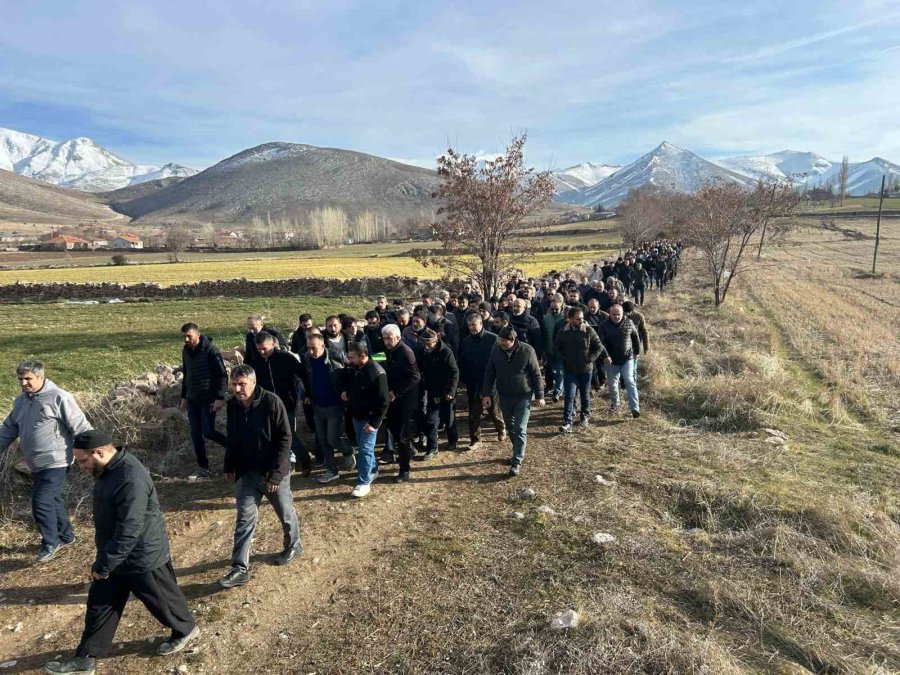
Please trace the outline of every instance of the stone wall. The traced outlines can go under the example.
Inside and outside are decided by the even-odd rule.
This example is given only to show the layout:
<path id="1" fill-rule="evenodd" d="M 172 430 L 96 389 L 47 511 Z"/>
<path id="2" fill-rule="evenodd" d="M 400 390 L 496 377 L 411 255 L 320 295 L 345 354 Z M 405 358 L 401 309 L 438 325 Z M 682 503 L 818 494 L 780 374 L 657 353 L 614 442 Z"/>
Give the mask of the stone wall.
<path id="1" fill-rule="evenodd" d="M 93 300 L 102 301 L 116 298 L 123 300 L 200 298 L 207 297 L 284 297 L 314 295 L 323 296 L 377 295 L 408 297 L 437 287 L 437 282 L 410 277 L 388 276 L 390 277 L 348 279 L 298 278 L 277 280 L 255 281 L 244 279 L 208 281 L 190 284 L 182 284 L 164 287 L 153 283 L 142 283 L 130 285 L 111 283 L 75 284 L 66 283 L 21 283 L 0 285 L 0 302 L 75 300 Z"/>

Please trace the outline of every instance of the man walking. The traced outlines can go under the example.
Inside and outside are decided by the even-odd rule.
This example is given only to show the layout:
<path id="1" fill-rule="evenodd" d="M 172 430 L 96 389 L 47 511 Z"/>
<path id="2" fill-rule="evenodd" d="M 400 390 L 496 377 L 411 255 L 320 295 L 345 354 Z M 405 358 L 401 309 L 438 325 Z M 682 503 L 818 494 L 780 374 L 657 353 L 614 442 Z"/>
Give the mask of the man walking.
<path id="1" fill-rule="evenodd" d="M 38 563 L 52 560 L 64 547 L 74 544 L 75 538 L 62 493 L 65 477 L 72 462 L 72 444 L 74 435 L 92 428 L 70 393 L 61 389 L 45 376 L 43 364 L 38 361 L 25 360 L 15 369 L 21 392 L 14 401 L 12 409 L 0 428 L 0 452 L 4 451 L 18 438 L 24 459 L 33 479 L 32 512 L 35 523 L 41 535 L 41 543 L 37 558 Z"/>
<path id="2" fill-rule="evenodd" d="M 490 405 L 492 392 L 499 395 L 499 403 L 513 447 L 513 455 L 510 461 L 510 476 L 518 476 L 524 459 L 527 441 L 527 429 L 532 399 L 542 408 L 545 403 L 542 377 L 536 354 L 532 347 L 519 341 L 514 327 L 508 326 L 501 330 L 497 342 L 491 352 L 485 372 L 482 388 L 484 405 Z"/>
<path id="3" fill-rule="evenodd" d="M 298 435 L 296 415 L 298 399 L 298 385 L 302 380 L 304 369 L 298 356 L 286 350 L 278 350 L 275 338 L 265 331 L 261 331 L 255 338 L 256 350 L 258 355 L 251 364 L 257 375 L 257 385 L 266 390 L 275 394 L 284 404 L 292 434 L 292 444 L 291 461 L 292 467 L 299 460 L 305 477 L 311 473 L 312 463 L 309 452 Z"/>
<path id="4" fill-rule="evenodd" d="M 249 561 L 251 543 L 258 520 L 258 509 L 264 495 L 270 501 L 281 523 L 284 535 L 282 552 L 274 559 L 277 565 L 286 565 L 293 561 L 302 551 L 298 518 L 294 507 L 290 484 L 290 458 L 291 436 L 287 413 L 277 396 L 258 387 L 256 374 L 251 366 L 241 365 L 232 369 L 230 382 L 234 397 L 227 405 L 227 444 L 224 463 L 225 478 L 234 482 L 237 509 L 231 570 L 217 582 L 225 589 L 246 584 L 250 580 Z"/>
<path id="5" fill-rule="evenodd" d="M 473 451 L 481 448 L 480 431 L 481 421 L 485 410 L 489 412 L 501 443 L 506 437 L 505 424 L 491 398 L 488 406 L 483 405 L 485 398 L 482 387 L 484 375 L 492 351 L 497 342 L 497 335 L 484 329 L 482 316 L 477 311 L 467 315 L 467 324 L 469 333 L 460 343 L 459 364 L 460 376 L 466 386 L 468 405 L 468 421 L 470 440 L 469 450 Z"/>
<path id="6" fill-rule="evenodd" d="M 265 324 L 262 316 L 257 314 L 252 314 L 248 316 L 247 325 L 248 330 L 245 337 L 244 362 L 251 363 L 257 356 L 255 337 L 263 331 L 267 332 L 274 337 L 278 344 L 278 349 L 284 349 L 288 346 L 281 333 L 273 327 Z"/>
<path id="7" fill-rule="evenodd" d="M 636 380 L 635 358 L 641 353 L 641 344 L 637 330 L 631 320 L 624 316 L 624 310 L 621 304 L 611 305 L 609 320 L 601 324 L 598 336 L 607 354 L 603 361 L 606 367 L 607 381 L 610 397 L 610 405 L 606 413 L 610 415 L 617 413 L 619 405 L 619 380 L 620 374 L 625 382 L 629 407 L 634 418 L 640 417 L 639 402 Z"/>
<path id="8" fill-rule="evenodd" d="M 573 307 L 568 310 L 567 316 L 568 322 L 556 335 L 554 341 L 554 350 L 563 361 L 565 400 L 562 425 L 559 430 L 563 433 L 571 433 L 573 421 L 576 389 L 580 394 L 580 425 L 587 426 L 589 422 L 591 402 L 591 380 L 595 359 L 604 355 L 605 351 L 594 329 L 585 322 L 582 309 Z"/>
<path id="9" fill-rule="evenodd" d="M 459 376 L 459 367 L 451 349 L 434 331 L 428 328 L 422 338 L 423 351 L 419 363 L 424 391 L 426 396 L 426 409 L 424 419 L 424 432 L 426 436 L 426 453 L 422 460 L 426 461 L 434 458 L 438 452 L 438 429 L 442 426 L 446 428 L 448 441 L 447 450 L 455 450 L 458 442 L 458 432 L 455 414 L 455 399 Z"/>
<path id="10" fill-rule="evenodd" d="M 171 655 L 184 649 L 200 632 L 178 585 L 171 560 L 168 539 L 155 488 L 149 473 L 135 456 L 113 446 L 109 437 L 99 429 L 80 432 L 74 439 L 74 458 L 80 469 L 94 477 L 93 516 L 97 554 L 91 569 L 92 581 L 88 594 L 84 630 L 73 659 L 45 664 L 45 672 L 90 675 L 95 672 L 96 659 L 108 656 L 116 630 L 129 597 L 132 593 L 160 623 L 171 630 L 170 637 L 155 650 L 158 655 Z"/>
<path id="11" fill-rule="evenodd" d="M 227 376 L 223 360 L 219 351 L 210 337 L 200 334 L 199 327 L 194 323 L 186 323 L 181 328 L 184 345 L 182 352 L 182 367 L 183 373 L 181 397 L 181 409 L 187 411 L 191 438 L 198 466 L 197 477 L 209 477 L 210 470 L 205 441 L 209 439 L 225 447 L 225 436 L 215 428 L 215 416 L 224 406 Z"/>
<path id="12" fill-rule="evenodd" d="M 341 398 L 348 406 L 356 434 L 358 447 L 357 452 L 357 482 L 351 493 L 352 497 L 363 498 L 370 494 L 372 482 L 379 476 L 375 454 L 375 447 L 378 431 L 387 413 L 390 402 L 387 376 L 382 367 L 370 358 L 368 343 L 358 342 L 351 346 L 349 354 L 350 366 L 344 372 Z"/>
<path id="13" fill-rule="evenodd" d="M 399 472 L 395 481 L 404 482 L 410 479 L 411 438 L 415 413 L 419 402 L 419 389 L 420 375 L 413 352 L 408 345 L 403 342 L 399 327 L 394 324 L 387 324 L 381 329 L 386 349 L 385 369 L 388 381 L 390 405 L 387 414 L 388 429 L 399 452 Z M 393 462 L 393 457 L 386 454 L 384 458 L 385 463 Z"/>
<path id="14" fill-rule="evenodd" d="M 561 295 L 556 294 L 550 301 L 548 310 L 542 318 L 542 328 L 544 335 L 545 355 L 547 375 L 546 379 L 551 401 L 555 404 L 562 397 L 564 372 L 562 359 L 555 349 L 554 340 L 556 335 L 566 320 L 562 312 L 563 299 Z"/>
<path id="15" fill-rule="evenodd" d="M 335 462 L 335 453 L 339 452 L 346 460 L 344 468 L 348 470 L 355 468 L 351 449 L 342 437 L 344 418 L 344 411 L 339 393 L 341 372 L 344 366 L 343 358 L 326 348 L 324 336 L 320 333 L 311 333 L 308 337 L 308 349 L 302 358 L 303 369 L 302 374 L 307 400 L 313 405 L 316 433 L 317 454 L 325 464 L 325 473 L 318 478 L 318 482 L 324 484 L 339 479 L 340 475 Z"/>

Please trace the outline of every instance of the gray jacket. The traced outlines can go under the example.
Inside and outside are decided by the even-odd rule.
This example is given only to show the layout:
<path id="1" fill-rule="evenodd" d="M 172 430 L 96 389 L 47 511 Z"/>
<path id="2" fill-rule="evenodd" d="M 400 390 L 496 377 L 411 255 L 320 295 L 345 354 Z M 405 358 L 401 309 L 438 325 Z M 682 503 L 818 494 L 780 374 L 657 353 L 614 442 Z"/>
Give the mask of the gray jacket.
<path id="1" fill-rule="evenodd" d="M 506 352 L 497 344 L 492 348 L 485 371 L 482 389 L 483 395 L 494 395 L 498 393 L 501 397 L 514 398 L 533 395 L 536 400 L 544 398 L 543 383 L 543 376 L 534 350 L 531 346 L 517 340 L 511 352 Z"/>
<path id="2" fill-rule="evenodd" d="M 34 394 L 20 393 L 14 401 L 12 410 L 0 427 L 0 451 L 6 450 L 17 437 L 20 441 L 20 446 L 27 465 L 32 472 L 52 468 L 67 468 L 72 462 L 73 436 L 92 428 L 71 394 L 59 388 L 47 378 L 41 390 Z"/>

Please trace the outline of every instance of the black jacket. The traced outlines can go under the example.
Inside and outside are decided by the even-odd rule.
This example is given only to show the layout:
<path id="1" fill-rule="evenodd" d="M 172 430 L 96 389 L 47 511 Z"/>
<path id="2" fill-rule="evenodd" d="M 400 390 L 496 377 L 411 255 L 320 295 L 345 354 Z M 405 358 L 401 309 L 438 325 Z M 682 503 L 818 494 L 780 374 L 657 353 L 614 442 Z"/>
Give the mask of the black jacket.
<path id="1" fill-rule="evenodd" d="M 299 357 L 284 350 L 275 350 L 267 360 L 259 354 L 250 365 L 256 373 L 258 386 L 268 391 L 275 393 L 289 411 L 294 411 L 298 400 L 298 384 L 305 374 L 305 367 L 300 363 Z"/>
<path id="2" fill-rule="evenodd" d="M 507 353 L 498 344 L 492 349 L 483 380 L 482 391 L 485 395 L 492 395 L 496 392 L 502 397 L 516 398 L 532 395 L 537 399 L 543 399 L 543 375 L 534 350 L 528 345 L 517 340 L 513 348 Z"/>
<path id="3" fill-rule="evenodd" d="M 290 345 L 290 351 L 298 355 L 300 355 L 308 350 L 306 331 L 298 328 L 291 336 Z"/>
<path id="4" fill-rule="evenodd" d="M 534 350 L 538 358 L 542 358 L 544 349 L 543 332 L 537 320 L 527 311 L 520 315 L 510 314 L 510 323 L 516 331 L 518 340 L 531 346 Z"/>
<path id="5" fill-rule="evenodd" d="M 610 319 L 604 322 L 599 326 L 598 336 L 613 364 L 619 366 L 624 365 L 627 361 L 641 353 L 641 347 L 638 332 L 631 320 L 624 316 L 622 320 L 617 326 Z"/>
<path id="6" fill-rule="evenodd" d="M 244 362 L 251 363 L 258 355 L 255 342 L 256 334 L 248 330 L 245 337 L 245 347 Z M 264 324 L 261 330 L 270 334 L 275 338 L 279 349 L 283 349 L 287 348 L 287 344 L 282 334 L 275 328 Z"/>
<path id="7" fill-rule="evenodd" d="M 439 320 L 435 319 L 429 324 L 431 329 L 443 335 L 443 340 L 450 348 L 454 355 L 457 353 L 459 345 L 459 332 L 456 324 L 445 316 Z"/>
<path id="8" fill-rule="evenodd" d="M 224 400 L 227 389 L 227 373 L 220 353 L 210 337 L 201 334 L 199 344 L 192 349 L 185 345 L 182 351 L 182 367 L 184 376 L 182 382 L 181 398 L 194 402 L 210 402 L 216 400 Z"/>
<path id="9" fill-rule="evenodd" d="M 367 326 L 363 329 L 365 340 L 368 345 L 370 355 L 378 353 L 382 353 L 385 351 L 385 347 L 380 327 L 373 329 Z"/>
<path id="10" fill-rule="evenodd" d="M 634 310 L 626 316 L 628 317 L 632 322 L 637 330 L 641 345 L 641 354 L 647 353 L 649 350 L 649 333 L 644 315 L 636 310 Z"/>
<path id="11" fill-rule="evenodd" d="M 460 370 L 460 375 L 470 394 L 481 391 L 481 387 L 484 375 L 491 352 L 496 343 L 498 338 L 496 334 L 483 329 L 480 333 L 467 335 L 460 343 L 458 366 Z"/>
<path id="12" fill-rule="evenodd" d="M 571 324 L 567 324 L 556 333 L 554 340 L 554 353 L 562 358 L 564 370 L 571 373 L 581 373 L 593 371 L 593 362 L 599 357 L 605 356 L 605 350 L 593 328 L 586 323 L 582 323 L 580 329 L 573 328 Z"/>
<path id="13" fill-rule="evenodd" d="M 290 473 L 290 460 L 292 435 L 285 407 L 277 396 L 257 386 L 250 405 L 247 409 L 236 399 L 232 398 L 227 404 L 227 440 L 224 461 L 224 473 L 233 473 L 237 476 L 250 472 L 260 472 L 268 482 L 278 483 Z"/>
<path id="14" fill-rule="evenodd" d="M 371 426 L 378 428 L 383 421 L 389 406 L 389 392 L 387 376 L 383 368 L 370 358 L 365 365 L 360 368 L 351 367 L 344 369 L 342 391 L 347 393 L 349 400 L 349 412 L 354 419 L 367 420 Z"/>
<path id="15" fill-rule="evenodd" d="M 597 314 L 592 314 L 589 312 L 584 312 L 584 321 L 596 331 L 602 323 L 608 319 L 609 314 L 601 309 Z"/>
<path id="16" fill-rule="evenodd" d="M 414 389 L 421 379 L 413 351 L 408 345 L 401 341 L 395 348 L 386 352 L 385 370 L 387 375 L 389 390 L 399 398 Z"/>
<path id="17" fill-rule="evenodd" d="M 455 396 L 460 374 L 456 359 L 450 347 L 443 341 L 439 341 L 435 348 L 430 352 L 424 349 L 419 359 L 419 367 L 424 387 L 429 398 L 442 398 L 447 395 Z"/>
<path id="18" fill-rule="evenodd" d="M 97 554 L 92 570 L 102 576 L 146 573 L 165 565 L 170 559 L 168 539 L 155 487 L 148 471 L 137 458 L 123 450 L 119 450 L 96 480 L 93 492 L 93 516 Z"/>

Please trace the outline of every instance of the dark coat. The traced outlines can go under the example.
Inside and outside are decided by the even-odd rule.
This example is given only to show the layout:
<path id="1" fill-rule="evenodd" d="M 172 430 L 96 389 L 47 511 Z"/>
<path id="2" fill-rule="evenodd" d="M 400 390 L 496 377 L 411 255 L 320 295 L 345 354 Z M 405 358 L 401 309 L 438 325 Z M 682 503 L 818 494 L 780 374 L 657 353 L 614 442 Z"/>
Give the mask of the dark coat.
<path id="1" fill-rule="evenodd" d="M 636 310 L 634 310 L 626 316 L 628 317 L 636 327 L 641 344 L 641 355 L 649 351 L 649 333 L 646 321 L 644 315 Z"/>
<path id="2" fill-rule="evenodd" d="M 593 371 L 593 362 L 599 357 L 605 356 L 605 350 L 593 328 L 585 323 L 581 324 L 580 329 L 575 329 L 568 323 L 556 333 L 554 340 L 554 352 L 562 358 L 564 370 L 571 373 L 581 373 Z"/>
<path id="3" fill-rule="evenodd" d="M 342 391 L 347 393 L 349 401 L 349 412 L 354 419 L 366 420 L 373 427 L 378 428 L 383 421 L 389 406 L 389 392 L 387 376 L 383 368 L 370 358 L 365 365 L 360 368 L 351 367 L 344 369 Z"/>
<path id="4" fill-rule="evenodd" d="M 258 355 L 251 364 L 257 376 L 257 385 L 268 391 L 275 393 L 289 411 L 293 411 L 296 407 L 298 399 L 298 384 L 303 378 L 305 374 L 305 368 L 301 363 L 300 358 L 284 350 L 275 350 L 268 359 Z"/>
<path id="5" fill-rule="evenodd" d="M 446 395 L 455 396 L 460 374 L 456 359 L 450 347 L 443 341 L 439 341 L 436 347 L 430 352 L 424 349 L 419 359 L 419 367 L 424 387 L 428 397 L 435 399 L 443 399 Z"/>
<path id="6" fill-rule="evenodd" d="M 137 458 L 123 450 L 119 450 L 95 482 L 93 492 L 93 516 L 97 554 L 92 570 L 102 576 L 146 573 L 165 565 L 170 559 L 168 539 L 155 487 L 148 471 Z"/>
<path id="7" fill-rule="evenodd" d="M 245 347 L 244 362 L 251 363 L 258 355 L 255 342 L 256 334 L 248 330 L 245 337 Z M 275 328 L 264 324 L 261 330 L 268 333 L 274 337 L 277 343 L 279 349 L 287 349 L 287 344 L 282 334 Z"/>
<path id="8" fill-rule="evenodd" d="M 492 350 L 483 376 L 482 391 L 485 395 L 497 393 L 502 397 L 516 398 L 533 395 L 537 399 L 543 399 L 543 375 L 534 348 L 517 340 L 513 348 L 507 353 L 497 343 Z"/>
<path id="9" fill-rule="evenodd" d="M 408 345 L 401 341 L 395 348 L 386 352 L 385 370 L 387 375 L 389 389 L 398 398 L 413 390 L 420 381 L 420 373 L 418 369 L 415 356 L 412 350 Z"/>
<path id="10" fill-rule="evenodd" d="M 544 346 L 543 332 L 539 323 L 530 313 L 525 312 L 521 315 L 517 315 L 510 313 L 510 323 L 516 331 L 517 335 L 519 341 L 529 345 L 533 348 L 539 359 L 543 356 Z"/>
<path id="11" fill-rule="evenodd" d="M 343 370 L 345 366 L 342 356 L 327 348 L 325 350 L 325 357 L 330 376 L 330 380 L 336 395 L 339 395 L 342 390 L 343 382 Z M 312 381 L 314 370 L 312 362 L 313 358 L 308 350 L 301 358 L 301 362 L 302 368 L 301 375 L 304 392 L 304 397 L 312 399 L 312 404 L 316 405 L 314 398 L 314 382 Z"/>
<path id="12" fill-rule="evenodd" d="M 481 391 L 481 387 L 492 349 L 496 345 L 498 337 L 495 333 L 483 329 L 480 333 L 474 335 L 470 333 L 462 340 L 460 345 L 458 365 L 460 370 L 460 375 L 470 394 Z"/>
<path id="13" fill-rule="evenodd" d="M 372 329 L 367 326 L 364 330 L 364 337 L 369 349 L 370 354 L 382 353 L 385 351 L 385 347 L 380 326 L 376 329 Z"/>
<path id="14" fill-rule="evenodd" d="M 641 353 L 641 345 L 637 330 L 629 318 L 624 317 L 618 326 L 609 319 L 600 325 L 598 336 L 613 364 L 619 366 L 624 365 L 629 360 Z"/>
<path id="15" fill-rule="evenodd" d="M 224 473 L 234 473 L 237 477 L 249 472 L 260 472 L 268 482 L 278 483 L 290 473 L 290 461 L 292 434 L 285 406 L 277 396 L 257 386 L 250 405 L 247 409 L 236 399 L 232 398 L 227 404 L 227 440 L 224 461 Z"/>
<path id="16" fill-rule="evenodd" d="M 199 344 L 192 349 L 185 345 L 182 351 L 182 367 L 184 376 L 182 381 L 181 398 L 194 402 L 206 403 L 216 400 L 224 400 L 227 389 L 227 373 L 220 353 L 210 337 L 201 334 Z"/>
<path id="17" fill-rule="evenodd" d="M 454 354 L 458 353 L 459 341 L 459 331 L 455 322 L 450 320 L 449 315 L 440 319 L 436 319 L 431 322 L 430 328 L 444 336 L 442 342 L 446 343 Z"/>

